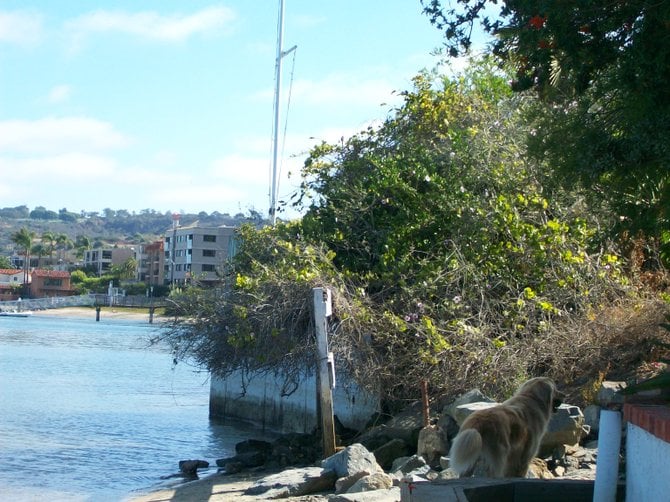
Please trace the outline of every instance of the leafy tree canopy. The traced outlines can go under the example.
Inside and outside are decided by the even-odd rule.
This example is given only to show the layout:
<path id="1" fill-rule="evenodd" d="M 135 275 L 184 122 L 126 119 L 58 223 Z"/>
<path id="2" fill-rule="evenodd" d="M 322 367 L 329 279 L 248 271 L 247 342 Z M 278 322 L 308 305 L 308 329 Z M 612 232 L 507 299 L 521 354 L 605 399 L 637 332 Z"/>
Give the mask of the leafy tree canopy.
<path id="1" fill-rule="evenodd" d="M 187 291 L 175 299 L 186 318 L 177 318 L 166 334 L 180 357 L 193 356 L 210 370 L 224 375 L 235 369 L 275 371 L 289 382 L 295 380 L 295 371 L 313 368 L 314 341 L 311 334 L 311 287 L 331 287 L 335 298 L 332 347 L 339 365 L 364 386 L 390 397 L 407 397 L 408 389 L 424 378 L 443 391 L 467 385 L 481 385 L 484 389 L 507 390 L 541 365 L 560 367 L 561 361 L 546 361 L 549 352 L 543 346 L 555 322 L 587 310 L 613 292 L 621 280 L 617 256 L 598 244 L 601 240 L 578 197 L 553 185 L 548 167 L 526 156 L 524 110 L 533 104 L 533 97 L 512 94 L 505 75 L 484 61 L 456 78 L 425 71 L 415 78 L 413 89 L 403 93 L 404 103 L 377 129 L 369 129 L 341 143 L 316 145 L 304 165 L 302 188 L 293 203 L 306 210 L 301 222 L 258 230 L 251 226 L 241 229 L 238 253 L 224 271 L 229 288 L 216 292 Z"/>
<path id="2" fill-rule="evenodd" d="M 449 53 L 457 56 L 470 47 L 473 29 L 480 27 L 496 37 L 491 51 L 502 61 L 513 65 L 516 71 L 511 87 L 516 90 L 535 89 L 547 104 L 537 116 L 530 140 L 531 152 L 551 161 L 566 182 L 581 183 L 595 194 L 606 198 L 619 217 L 619 229 L 641 231 L 666 243 L 670 240 L 670 189 L 668 182 L 670 159 L 670 63 L 670 2 L 651 0 L 569 0 L 560 2 L 540 0 L 459 0 L 455 4 L 434 0 L 422 0 L 424 11 L 438 28 L 444 30 Z"/>

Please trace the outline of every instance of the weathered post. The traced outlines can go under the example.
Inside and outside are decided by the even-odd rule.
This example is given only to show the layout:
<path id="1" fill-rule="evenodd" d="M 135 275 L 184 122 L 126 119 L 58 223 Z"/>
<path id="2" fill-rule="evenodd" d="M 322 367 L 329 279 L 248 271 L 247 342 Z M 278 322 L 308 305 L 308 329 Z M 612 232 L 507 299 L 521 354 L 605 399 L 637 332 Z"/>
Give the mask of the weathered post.
<path id="1" fill-rule="evenodd" d="M 318 382 L 318 387 L 317 391 L 323 439 L 323 457 L 327 458 L 335 453 L 335 436 L 333 410 L 332 387 L 334 383 L 334 364 L 328 350 L 327 327 L 327 317 L 331 314 L 330 291 L 322 288 L 313 288 L 315 331 L 317 344 Z"/>

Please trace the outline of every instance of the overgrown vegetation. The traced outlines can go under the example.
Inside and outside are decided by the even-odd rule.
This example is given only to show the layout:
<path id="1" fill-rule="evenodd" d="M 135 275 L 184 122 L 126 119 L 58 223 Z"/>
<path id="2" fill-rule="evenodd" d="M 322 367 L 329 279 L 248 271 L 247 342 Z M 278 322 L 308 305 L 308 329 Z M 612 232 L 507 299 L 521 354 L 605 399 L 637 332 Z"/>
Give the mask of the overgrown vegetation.
<path id="1" fill-rule="evenodd" d="M 606 309 L 629 305 L 650 306 L 629 283 L 622 259 L 607 230 L 614 217 L 605 205 L 593 206 L 577 188 L 564 189 L 556 183 L 551 165 L 527 154 L 525 137 L 532 131 L 527 112 L 539 106 L 536 95 L 511 93 L 505 74 L 483 60 L 455 78 L 425 71 L 416 77 L 413 89 L 404 93 L 404 103 L 378 129 L 369 129 L 341 143 L 316 145 L 305 163 L 302 188 L 292 202 L 305 210 L 301 221 L 260 229 L 247 226 L 240 229 L 238 255 L 221 270 L 227 284 L 218 291 L 189 290 L 174 298 L 181 312 L 163 333 L 178 358 L 191 358 L 223 377 L 234 370 L 271 372 L 284 381 L 287 393 L 304 372 L 313 372 L 315 361 L 311 306 L 313 287 L 329 287 L 334 293 L 331 343 L 339 369 L 352 376 L 359 385 L 394 402 L 417 398 L 420 381 L 428 379 L 433 393 L 454 393 L 476 385 L 494 395 L 503 395 L 528 376 L 544 374 L 568 383 L 580 375 L 580 363 L 603 362 L 613 339 L 594 327 Z"/>

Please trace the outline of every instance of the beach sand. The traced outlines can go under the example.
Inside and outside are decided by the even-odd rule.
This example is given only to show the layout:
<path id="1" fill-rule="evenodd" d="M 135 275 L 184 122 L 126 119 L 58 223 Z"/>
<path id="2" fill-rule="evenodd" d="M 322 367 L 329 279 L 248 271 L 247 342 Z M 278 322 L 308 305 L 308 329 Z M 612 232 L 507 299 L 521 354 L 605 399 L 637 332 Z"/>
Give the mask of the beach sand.
<path id="1" fill-rule="evenodd" d="M 145 320 L 149 322 L 150 316 L 147 309 L 122 308 L 114 307 L 101 307 L 100 316 L 100 320 L 107 319 L 135 320 L 140 321 Z M 34 316 L 66 317 L 85 318 L 96 319 L 96 309 L 93 307 L 66 307 L 64 308 L 57 308 L 33 311 Z M 160 322 L 161 316 L 154 314 L 154 322 Z"/>

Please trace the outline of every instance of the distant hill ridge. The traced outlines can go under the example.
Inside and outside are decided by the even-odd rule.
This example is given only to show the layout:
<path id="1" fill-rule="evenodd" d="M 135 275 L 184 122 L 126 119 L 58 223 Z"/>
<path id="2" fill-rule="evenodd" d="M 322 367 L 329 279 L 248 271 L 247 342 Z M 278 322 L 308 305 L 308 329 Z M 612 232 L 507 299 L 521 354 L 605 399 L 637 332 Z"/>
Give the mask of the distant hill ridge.
<path id="1" fill-rule="evenodd" d="M 163 237 L 165 233 L 172 225 L 172 212 L 160 213 L 150 209 L 143 210 L 138 213 L 121 210 L 105 209 L 102 213 L 92 212 L 72 213 L 63 208 L 57 212 L 48 210 L 40 206 L 30 210 L 26 205 L 10 208 L 0 208 L 0 249 L 7 250 L 14 248 L 11 238 L 13 234 L 23 228 L 35 233 L 37 240 L 46 232 L 66 235 L 74 242 L 80 236 L 86 237 L 97 246 L 119 242 L 138 243 L 151 242 Z M 227 213 L 214 212 L 210 214 L 205 212 L 180 214 L 180 225 L 184 226 L 196 223 L 203 226 L 218 226 L 222 225 L 235 226 L 248 222 L 260 224 L 265 220 L 258 212 L 250 210 L 248 214 L 238 213 L 233 216 Z"/>

